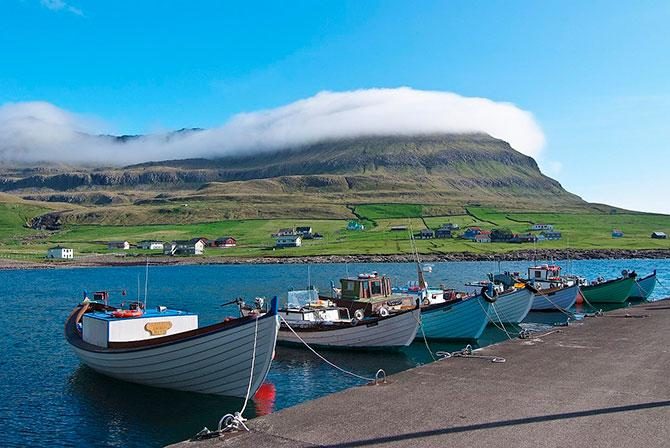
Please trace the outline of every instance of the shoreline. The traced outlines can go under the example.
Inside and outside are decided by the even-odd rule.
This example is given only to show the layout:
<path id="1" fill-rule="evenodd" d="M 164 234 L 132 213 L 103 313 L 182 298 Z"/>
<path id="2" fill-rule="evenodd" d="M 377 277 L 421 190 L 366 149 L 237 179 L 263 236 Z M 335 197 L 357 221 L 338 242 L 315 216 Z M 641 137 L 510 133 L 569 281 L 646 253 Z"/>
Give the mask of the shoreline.
<path id="1" fill-rule="evenodd" d="M 524 250 L 495 254 L 481 254 L 469 252 L 459 252 L 439 254 L 420 254 L 421 262 L 474 261 L 508 261 L 543 260 L 579 260 L 628 259 L 661 259 L 670 258 L 670 249 L 546 249 L 542 250 Z M 326 255 L 283 257 L 212 257 L 192 256 L 188 257 L 150 256 L 149 263 L 154 266 L 203 265 L 226 264 L 232 265 L 249 264 L 324 264 L 347 263 L 408 263 L 416 261 L 412 254 L 397 254 L 395 255 Z M 0 270 L 46 269 L 125 266 L 142 265 L 146 263 L 145 257 L 137 256 L 100 255 L 70 260 L 60 260 L 26 261 L 15 259 L 0 259 Z"/>

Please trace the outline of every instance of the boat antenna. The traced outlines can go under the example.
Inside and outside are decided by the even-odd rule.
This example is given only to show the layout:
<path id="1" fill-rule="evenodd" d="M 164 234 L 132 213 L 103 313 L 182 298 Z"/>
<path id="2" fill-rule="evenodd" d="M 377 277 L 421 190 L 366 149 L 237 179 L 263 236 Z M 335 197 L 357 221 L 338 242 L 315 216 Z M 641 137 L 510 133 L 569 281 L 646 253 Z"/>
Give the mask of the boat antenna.
<path id="1" fill-rule="evenodd" d="M 137 301 L 139 304 L 140 300 L 140 275 L 138 272 L 137 277 Z"/>
<path id="2" fill-rule="evenodd" d="M 146 260 L 145 277 L 145 283 L 144 302 L 144 308 L 146 311 L 147 303 L 148 283 L 148 279 L 149 263 L 148 256 Z"/>

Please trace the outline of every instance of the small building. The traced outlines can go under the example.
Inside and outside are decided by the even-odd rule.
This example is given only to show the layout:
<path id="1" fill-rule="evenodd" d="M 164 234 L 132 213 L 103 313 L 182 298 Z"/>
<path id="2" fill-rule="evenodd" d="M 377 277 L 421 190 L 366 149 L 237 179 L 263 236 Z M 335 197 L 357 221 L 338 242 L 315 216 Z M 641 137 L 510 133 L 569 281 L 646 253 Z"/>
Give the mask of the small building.
<path id="1" fill-rule="evenodd" d="M 478 234 L 474 236 L 474 241 L 478 243 L 490 243 L 491 241 L 491 237 L 490 233 L 483 233 L 483 232 Z"/>
<path id="2" fill-rule="evenodd" d="M 554 227 L 552 224 L 537 223 L 532 225 L 531 230 L 536 231 L 543 231 L 541 230 L 553 231 Z"/>
<path id="3" fill-rule="evenodd" d="M 205 246 L 201 239 L 197 239 L 195 242 L 190 240 L 182 240 L 174 241 L 168 244 L 164 245 L 164 249 L 163 251 L 165 255 L 202 255 L 204 252 L 204 248 Z"/>
<path id="4" fill-rule="evenodd" d="M 435 233 L 433 230 L 429 229 L 421 229 L 421 230 L 419 233 L 419 238 L 422 239 L 432 239 L 435 237 Z"/>
<path id="5" fill-rule="evenodd" d="M 651 238 L 654 239 L 666 239 L 667 237 L 667 236 L 664 232 L 656 231 L 651 234 Z"/>
<path id="6" fill-rule="evenodd" d="M 452 231 L 455 230 L 459 230 L 460 228 L 461 227 L 457 224 L 451 223 L 444 223 L 446 224 L 442 224 L 441 228 L 443 229 L 447 229 Z"/>
<path id="7" fill-rule="evenodd" d="M 130 243 L 127 241 L 110 241 L 112 242 L 108 242 L 108 250 L 112 250 L 117 249 L 127 250 L 130 249 Z"/>
<path id="8" fill-rule="evenodd" d="M 292 247 L 300 247 L 302 244 L 302 236 L 298 235 L 286 235 L 284 236 L 280 236 L 276 237 L 276 242 L 275 246 L 279 248 Z"/>
<path id="9" fill-rule="evenodd" d="M 452 238 L 452 230 L 444 227 L 441 227 L 435 231 L 435 237 L 438 238 Z"/>
<path id="10" fill-rule="evenodd" d="M 213 241 L 205 237 L 194 237 L 188 241 L 194 244 L 198 242 L 198 241 L 202 242 L 203 246 L 204 247 L 213 246 Z"/>
<path id="11" fill-rule="evenodd" d="M 480 227 L 468 227 L 462 235 L 462 238 L 472 240 L 474 241 L 476 235 L 480 234 L 482 231 Z"/>
<path id="12" fill-rule="evenodd" d="M 523 234 L 515 234 L 511 240 L 509 241 L 512 243 L 530 243 L 538 241 L 538 237 L 535 235 L 531 233 L 527 233 Z"/>
<path id="13" fill-rule="evenodd" d="M 230 236 L 224 236 L 226 237 L 221 237 L 216 239 L 214 242 L 214 247 L 224 248 L 235 247 L 236 247 L 236 239 Z"/>
<path id="14" fill-rule="evenodd" d="M 48 249 L 46 259 L 73 259 L 73 249 L 69 248 L 61 247 L 60 245 Z"/>
<path id="15" fill-rule="evenodd" d="M 624 234 L 622 230 L 618 229 L 613 229 L 612 232 L 612 238 L 620 238 L 624 236 Z"/>
<path id="16" fill-rule="evenodd" d="M 542 239 L 547 240 L 559 240 L 563 237 L 562 236 L 561 232 L 557 231 L 542 231 L 538 237 L 538 240 Z"/>
<path id="17" fill-rule="evenodd" d="M 395 226 L 391 226 L 390 230 L 393 231 L 407 231 L 408 229 L 409 228 L 405 225 L 393 225 Z"/>
<path id="18" fill-rule="evenodd" d="M 137 243 L 137 247 L 138 249 L 149 250 L 163 250 L 164 248 L 164 243 L 160 241 L 150 240 L 144 240 Z"/>
<path id="19" fill-rule="evenodd" d="M 296 234 L 300 235 L 305 239 L 312 239 L 314 235 L 312 227 L 308 226 L 298 226 L 300 227 L 296 227 L 295 232 Z"/>
<path id="20" fill-rule="evenodd" d="M 294 235 L 296 234 L 296 230 L 293 228 L 283 228 L 278 230 L 279 231 L 272 235 L 275 237 L 278 237 Z"/>
<path id="21" fill-rule="evenodd" d="M 364 225 L 357 221 L 353 220 L 348 222 L 347 226 L 347 230 L 360 231 L 364 230 L 365 229 Z"/>

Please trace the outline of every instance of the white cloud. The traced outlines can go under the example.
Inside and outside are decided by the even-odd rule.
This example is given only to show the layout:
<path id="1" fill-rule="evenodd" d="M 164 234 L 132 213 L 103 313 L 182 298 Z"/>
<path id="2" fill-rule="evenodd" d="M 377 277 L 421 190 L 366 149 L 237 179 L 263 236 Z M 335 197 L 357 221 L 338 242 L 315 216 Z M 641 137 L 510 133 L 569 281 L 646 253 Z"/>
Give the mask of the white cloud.
<path id="1" fill-rule="evenodd" d="M 82 16 L 84 15 L 82 10 L 71 5 L 62 0 L 40 0 L 41 5 L 51 10 L 58 11 L 62 10 L 67 11 L 76 15 Z"/>
<path id="2" fill-rule="evenodd" d="M 545 142 L 543 133 L 531 114 L 509 103 L 501 103 L 482 98 L 468 98 L 447 92 L 414 90 L 410 88 L 372 89 L 343 92 L 325 92 L 278 108 L 236 115 L 221 126 L 201 132 L 175 135 L 155 134 L 121 143 L 107 138 L 86 134 L 100 131 L 91 129 L 90 120 L 43 102 L 11 103 L 0 106 L 0 160 L 20 162 L 44 162 L 128 164 L 146 161 L 198 157 L 213 157 L 250 152 L 268 151 L 331 139 L 362 136 L 482 132 L 509 142 L 518 151 L 534 157 L 538 156 Z"/>

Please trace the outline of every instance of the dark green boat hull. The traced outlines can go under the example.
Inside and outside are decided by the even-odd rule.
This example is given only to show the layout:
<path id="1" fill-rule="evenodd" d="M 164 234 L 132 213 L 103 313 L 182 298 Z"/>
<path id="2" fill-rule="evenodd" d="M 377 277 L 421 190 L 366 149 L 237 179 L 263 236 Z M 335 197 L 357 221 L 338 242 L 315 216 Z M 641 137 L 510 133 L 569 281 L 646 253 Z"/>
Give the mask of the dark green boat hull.
<path id="1" fill-rule="evenodd" d="M 591 303 L 624 303 L 628 298 L 632 288 L 635 282 L 635 278 L 622 278 L 609 281 L 597 285 L 585 286 L 581 288 L 582 293 L 587 301 Z"/>

